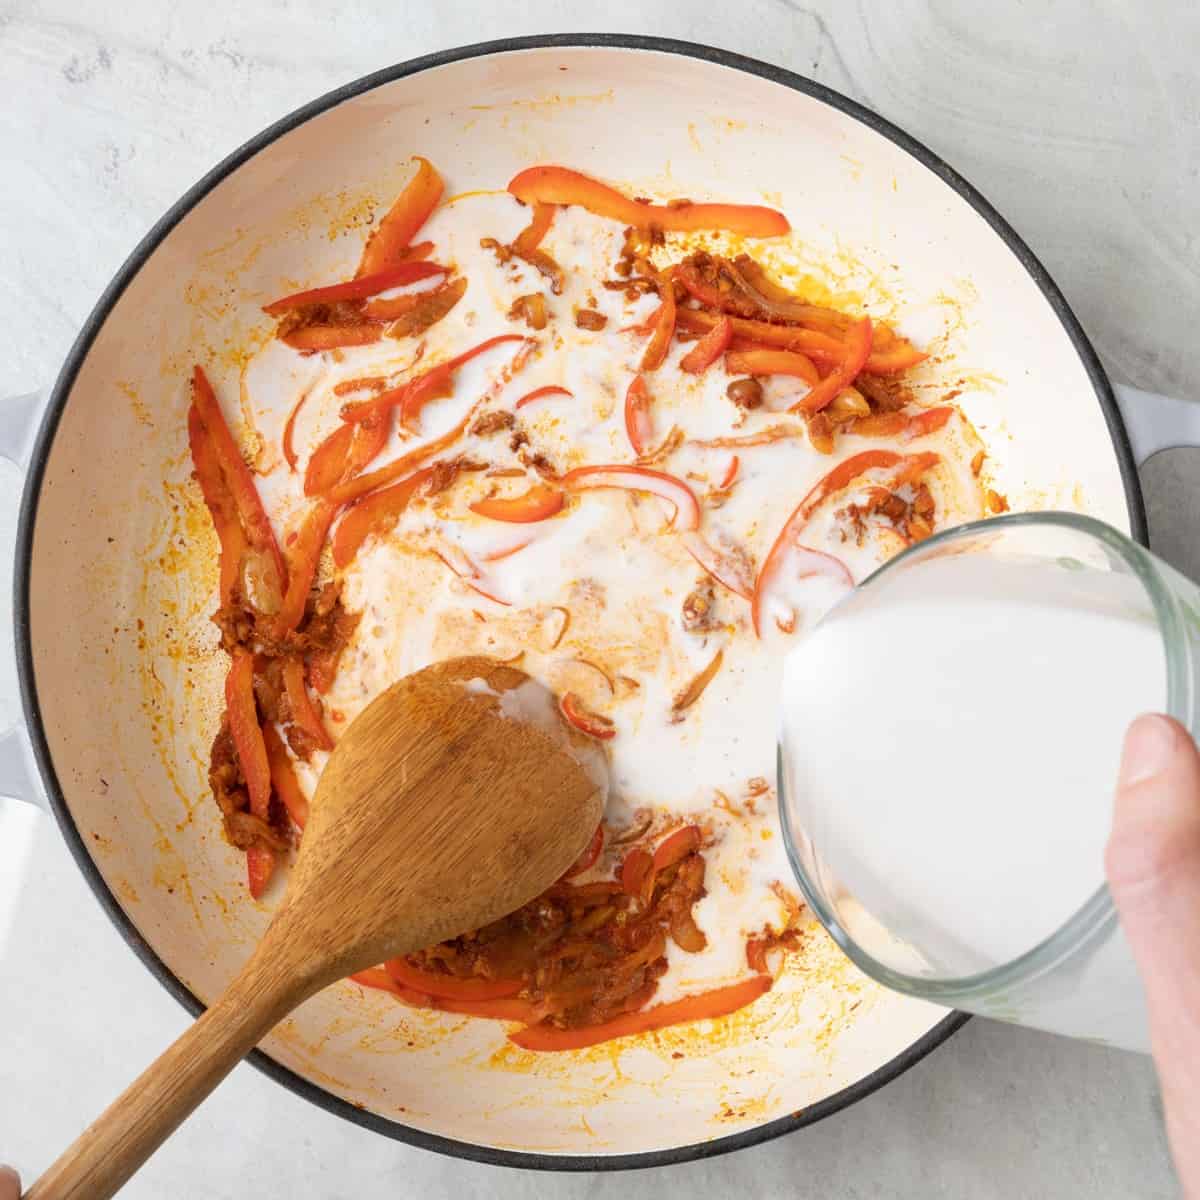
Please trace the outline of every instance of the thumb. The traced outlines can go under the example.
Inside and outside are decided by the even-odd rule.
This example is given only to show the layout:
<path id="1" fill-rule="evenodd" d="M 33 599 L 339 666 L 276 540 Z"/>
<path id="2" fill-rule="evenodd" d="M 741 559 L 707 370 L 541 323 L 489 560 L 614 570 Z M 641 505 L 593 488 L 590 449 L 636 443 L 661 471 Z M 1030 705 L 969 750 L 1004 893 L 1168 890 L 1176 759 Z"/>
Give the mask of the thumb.
<path id="1" fill-rule="evenodd" d="M 1179 944 L 1200 933 L 1200 755 L 1189 733 L 1173 719 L 1152 714 L 1137 718 L 1125 739 L 1114 809 L 1113 826 L 1106 854 L 1106 872 L 1124 926 L 1142 969 L 1156 966 L 1160 954 L 1168 950 L 1174 961 Z"/>
<path id="2" fill-rule="evenodd" d="M 1113 826 L 1106 854 L 1106 870 L 1116 907 L 1144 984 L 1153 1052 L 1161 1083 L 1169 1135 L 1185 1195 L 1200 1197 L 1200 753 L 1188 731 L 1167 716 L 1145 715 L 1135 721 L 1126 735 L 1114 808 Z"/>

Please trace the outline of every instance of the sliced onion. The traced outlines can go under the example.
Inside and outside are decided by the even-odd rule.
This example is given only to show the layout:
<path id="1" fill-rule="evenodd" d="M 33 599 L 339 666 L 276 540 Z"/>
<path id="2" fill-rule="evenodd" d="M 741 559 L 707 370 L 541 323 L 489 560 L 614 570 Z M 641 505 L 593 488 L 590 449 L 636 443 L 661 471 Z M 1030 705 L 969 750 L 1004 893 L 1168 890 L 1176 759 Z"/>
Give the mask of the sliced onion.
<path id="1" fill-rule="evenodd" d="M 753 260 L 748 260 L 748 270 L 760 278 L 751 280 L 748 276 L 747 268 L 725 259 L 722 264 L 731 281 L 742 294 L 765 313 L 784 321 L 791 321 L 799 323 L 812 322 L 816 315 L 828 313 L 828 318 L 821 324 L 837 323 L 838 314 L 833 310 L 827 310 L 786 294 L 783 290 L 769 280 Z M 776 295 L 769 294 L 765 287 L 769 287 Z"/>
<path id="2" fill-rule="evenodd" d="M 459 545 L 443 536 L 435 534 L 430 547 L 433 553 L 457 576 L 473 590 L 501 605 L 510 606 L 511 602 L 495 594 L 495 586 L 485 572 Z"/>
<path id="3" fill-rule="evenodd" d="M 653 494 L 672 504 L 675 510 L 672 526 L 681 533 L 697 530 L 700 523 L 700 507 L 695 495 L 687 484 L 677 477 L 666 473 L 635 466 L 617 465 L 602 465 L 575 469 L 567 473 L 561 481 L 567 488 L 582 490 L 597 488 L 616 488 Z"/>
<path id="4" fill-rule="evenodd" d="M 682 538 L 682 543 L 699 565 L 720 584 L 733 593 L 747 600 L 752 599 L 754 591 L 754 580 L 748 564 L 740 560 L 737 556 L 715 547 L 697 532 L 688 532 Z"/>

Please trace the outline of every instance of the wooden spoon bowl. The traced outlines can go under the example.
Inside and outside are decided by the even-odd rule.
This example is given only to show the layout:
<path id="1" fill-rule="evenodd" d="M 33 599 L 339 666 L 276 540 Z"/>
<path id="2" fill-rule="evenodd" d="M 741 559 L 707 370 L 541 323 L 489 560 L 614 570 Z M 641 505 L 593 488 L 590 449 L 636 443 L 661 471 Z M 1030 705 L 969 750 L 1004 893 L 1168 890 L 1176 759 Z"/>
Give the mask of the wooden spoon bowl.
<path id="1" fill-rule="evenodd" d="M 322 772 L 283 902 L 258 947 L 220 999 L 89 1127 L 26 1194 L 33 1200 L 101 1200 L 114 1194 L 174 1129 L 275 1024 L 310 995 L 348 974 L 485 925 L 522 906 L 561 876 L 581 854 L 602 815 L 607 792 L 607 765 L 601 748 L 563 721 L 553 694 L 516 668 L 480 656 L 438 663 L 401 680 L 373 701 L 347 728 Z"/>

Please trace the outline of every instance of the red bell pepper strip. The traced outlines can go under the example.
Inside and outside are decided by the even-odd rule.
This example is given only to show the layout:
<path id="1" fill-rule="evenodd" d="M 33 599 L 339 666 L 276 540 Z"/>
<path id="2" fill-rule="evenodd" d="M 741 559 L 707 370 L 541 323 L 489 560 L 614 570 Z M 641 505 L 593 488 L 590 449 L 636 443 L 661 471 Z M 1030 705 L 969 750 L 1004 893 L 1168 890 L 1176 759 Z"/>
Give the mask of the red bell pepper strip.
<path id="1" fill-rule="evenodd" d="M 231 601 L 234 587 L 239 581 L 246 540 L 232 494 L 226 484 L 211 440 L 197 408 L 193 403 L 188 411 L 188 436 L 194 471 L 220 543 L 219 575 L 221 604 L 227 606 Z"/>
<path id="2" fill-rule="evenodd" d="M 847 335 L 845 357 L 827 376 L 818 383 L 792 407 L 790 411 L 818 412 L 825 408 L 847 387 L 851 385 L 864 366 L 870 353 L 872 342 L 872 323 L 867 316 L 851 325 Z"/>
<path id="3" fill-rule="evenodd" d="M 344 481 L 332 489 L 328 498 L 338 504 L 349 503 L 405 476 L 421 463 L 452 445 L 464 434 L 476 411 L 474 406 L 457 424 L 445 433 L 417 447 L 380 468 Z"/>
<path id="4" fill-rule="evenodd" d="M 364 315 L 388 321 L 387 335 L 394 339 L 416 337 L 444 319 L 461 301 L 470 285 L 465 277 L 459 277 L 435 288 L 390 299 L 372 299 L 364 305 Z"/>
<path id="5" fill-rule="evenodd" d="M 522 1048 L 535 1051 L 558 1051 L 580 1049 L 617 1038 L 660 1029 L 690 1021 L 715 1018 L 727 1015 L 747 1006 L 769 989 L 772 981 L 768 975 L 757 974 L 738 983 L 639 1011 L 626 1013 L 601 1024 L 575 1029 L 560 1029 L 552 1025 L 538 1024 L 510 1034 L 509 1039 Z"/>
<path id="6" fill-rule="evenodd" d="M 649 336 L 654 331 L 662 311 L 662 303 L 639 323 L 622 327 L 619 331 L 623 333 L 635 333 Z M 679 311 L 677 307 L 677 316 Z"/>
<path id="7" fill-rule="evenodd" d="M 273 849 L 255 844 L 248 847 L 246 851 L 248 889 L 253 899 L 259 899 L 264 893 L 274 872 L 276 864 L 276 856 Z"/>
<path id="8" fill-rule="evenodd" d="M 695 531 L 700 525 L 700 507 L 695 495 L 687 484 L 676 476 L 635 465 L 599 465 L 573 469 L 563 476 L 561 483 L 569 489 L 617 488 L 650 493 L 670 502 L 675 508 L 672 526 L 679 532 Z"/>
<path id="9" fill-rule="evenodd" d="M 415 424 L 423 407 L 434 400 L 453 396 L 453 382 L 454 366 L 449 363 L 444 363 L 419 376 L 405 387 L 399 403 L 399 422 L 404 428 L 415 432 Z M 389 394 L 383 392 L 381 399 Z"/>
<path id="10" fill-rule="evenodd" d="M 373 967 L 355 973 L 347 977 L 349 981 L 353 982 L 363 987 L 386 991 L 406 999 L 411 995 L 419 1000 L 421 993 L 414 992 L 395 983 L 384 967 Z"/>
<path id="11" fill-rule="evenodd" d="M 309 806 L 307 798 L 302 791 L 296 778 L 291 759 L 273 724 L 264 721 L 262 732 L 270 770 L 271 780 L 275 793 L 283 804 L 290 818 L 298 828 L 303 829 L 307 821 Z"/>
<path id="12" fill-rule="evenodd" d="M 567 168 L 545 165 L 526 169 L 511 179 L 507 190 L 524 203 L 542 203 L 580 206 L 595 214 L 643 229 L 656 228 L 671 232 L 691 232 L 701 230 L 721 230 L 749 237 L 771 237 L 789 233 L 790 225 L 782 213 L 762 206 L 723 204 L 699 204 L 655 205 L 630 199 L 607 185 Z"/>
<path id="13" fill-rule="evenodd" d="M 643 354 L 640 366 L 641 371 L 651 372 L 661 367 L 667 356 L 675 328 L 677 308 L 672 278 L 668 271 L 660 289 L 662 302 L 657 312 L 650 340 Z"/>
<path id="14" fill-rule="evenodd" d="M 390 413 L 385 409 L 371 414 L 361 422 L 340 424 L 313 452 L 305 469 L 304 490 L 306 495 L 325 495 L 340 483 L 357 475 L 383 450 L 389 436 Z"/>
<path id="15" fill-rule="evenodd" d="M 676 831 L 666 838 L 656 849 L 653 856 L 653 867 L 656 872 L 661 872 L 674 865 L 689 854 L 699 850 L 701 843 L 701 834 L 698 826 L 688 825 Z"/>
<path id="16" fill-rule="evenodd" d="M 790 530 L 786 527 L 772 548 L 757 581 L 752 599 L 752 619 L 757 637 L 762 637 L 762 616 L 767 593 L 789 565 L 796 580 L 823 576 L 834 579 L 848 589 L 853 586 L 853 578 L 844 563 L 834 556 L 802 545 L 798 542 L 798 530 Z M 794 612 L 786 624 L 779 622 L 781 628 L 790 633 L 794 627 Z"/>
<path id="17" fill-rule="evenodd" d="M 845 357 L 844 345 L 840 338 L 826 333 L 797 326 L 779 325 L 732 316 L 725 317 L 700 309 L 680 307 L 677 314 L 677 324 L 686 330 L 703 333 L 712 329 L 721 319 L 728 319 L 732 325 L 734 338 L 739 339 L 756 348 L 772 347 L 797 350 L 820 364 L 833 366 Z"/>
<path id="18" fill-rule="evenodd" d="M 573 398 L 573 393 L 561 386 L 550 385 L 534 389 L 519 399 L 515 405 L 515 409 L 519 409 L 542 398 L 558 395 L 563 395 L 569 398 Z"/>
<path id="19" fill-rule="evenodd" d="M 863 367 L 863 373 L 871 375 L 887 375 L 898 374 L 923 361 L 929 356 L 925 353 L 918 350 L 906 340 L 897 336 L 894 345 L 883 347 L 873 350 Z"/>
<path id="20" fill-rule="evenodd" d="M 306 495 L 323 495 L 344 478 L 345 467 L 350 455 L 352 443 L 358 432 L 355 425 L 342 423 L 316 447 L 310 456 L 305 472 L 304 491 Z"/>
<path id="21" fill-rule="evenodd" d="M 505 334 L 492 337 L 451 359 L 447 365 L 455 370 L 478 355 L 502 344 L 513 342 L 521 342 L 528 345 L 534 343 L 534 339 L 529 338 L 519 334 Z"/>
<path id="22" fill-rule="evenodd" d="M 522 1024 L 533 1024 L 544 1018 L 547 1012 L 546 1006 L 536 1006 L 521 997 L 505 997 L 487 1000 L 466 1000 L 443 997 L 433 997 L 429 1006 L 439 1011 Z"/>
<path id="23" fill-rule="evenodd" d="M 383 450 L 387 443 L 391 430 L 391 423 L 388 414 L 384 413 L 377 419 L 370 419 L 357 423 L 356 435 L 353 439 L 339 479 L 334 483 L 359 475 Z"/>
<path id="24" fill-rule="evenodd" d="M 869 450 L 855 454 L 833 468 L 808 493 L 789 517 L 767 556 L 757 581 L 752 602 L 752 616 L 756 635 L 762 637 L 762 610 L 767 590 L 782 571 L 789 557 L 803 556 L 802 577 L 821 573 L 840 577 L 850 587 L 853 581 L 844 565 L 831 555 L 826 555 L 801 545 L 799 539 L 802 530 L 814 511 L 826 498 L 847 486 L 869 470 L 896 467 L 905 461 L 900 454 L 886 450 Z"/>
<path id="25" fill-rule="evenodd" d="M 371 534 L 381 534 L 390 529 L 404 512 L 415 493 L 432 476 L 432 468 L 425 468 L 416 472 L 405 480 L 364 497 L 352 505 L 341 518 L 334 535 L 332 545 L 333 561 L 338 568 L 344 568 L 350 563 L 364 540 Z"/>
<path id="26" fill-rule="evenodd" d="M 434 249 L 434 244 L 431 240 L 412 244 L 400 252 L 401 261 L 415 261 L 429 258 Z"/>
<path id="27" fill-rule="evenodd" d="M 725 473 L 718 485 L 718 490 L 724 491 L 731 487 L 737 477 L 740 466 L 740 457 L 735 454 L 731 458 Z"/>
<path id="28" fill-rule="evenodd" d="M 444 185 L 440 176 L 426 158 L 414 156 L 419 169 L 368 239 L 356 275 L 360 277 L 376 274 L 405 260 L 409 244 L 428 218 L 442 196 Z"/>
<path id="29" fill-rule="evenodd" d="M 388 974 L 400 985 L 436 997 L 476 1001 L 492 1000 L 516 995 L 523 986 L 519 979 L 507 980 L 497 980 L 481 978 L 462 978 L 416 967 L 403 958 L 393 958 L 384 964 Z"/>
<path id="30" fill-rule="evenodd" d="M 253 688 L 253 654 L 241 648 L 234 651 L 225 684 L 225 693 L 231 734 L 238 754 L 250 801 L 250 811 L 256 816 L 268 820 L 271 790 L 270 773 L 258 718 Z"/>
<path id="31" fill-rule="evenodd" d="M 601 740 L 609 740 L 615 737 L 616 730 L 612 722 L 602 715 L 590 712 L 573 692 L 567 692 L 561 697 L 560 708 L 565 719 L 575 728 L 591 737 Z"/>
<path id="32" fill-rule="evenodd" d="M 274 316 L 305 306 L 366 299 L 393 288 L 409 285 L 437 274 L 448 274 L 450 269 L 435 263 L 407 260 L 370 275 L 359 276 L 352 280 L 298 292 L 284 297 L 263 307 L 265 313 Z"/>
<path id="33" fill-rule="evenodd" d="M 794 350 L 806 355 L 819 365 L 829 368 L 840 364 L 846 356 L 845 342 L 839 338 L 818 330 L 745 319 L 730 316 L 734 336 L 754 345 L 746 348 L 775 347 Z M 864 374 L 885 375 L 898 373 L 923 361 L 928 356 L 896 335 L 894 343 L 871 352 L 863 368 Z M 722 317 L 699 309 L 680 307 L 677 313 L 677 325 L 692 332 L 704 333 L 713 328 Z"/>
<path id="34" fill-rule="evenodd" d="M 834 579 L 848 589 L 853 586 L 853 578 L 844 563 L 834 556 L 802 545 L 798 542 L 798 530 L 790 531 L 787 526 L 773 547 L 759 576 L 752 599 L 752 619 L 757 637 L 762 637 L 762 614 L 767 593 L 790 565 L 793 578 L 804 579 L 823 576 Z M 777 621 L 786 632 L 793 631 L 794 611 L 787 624 Z"/>
<path id="35" fill-rule="evenodd" d="M 903 457 L 894 451 L 884 450 L 866 450 L 851 456 L 833 468 L 815 484 L 798 506 L 788 524 L 796 517 L 806 522 L 813 512 L 827 497 L 844 488 L 869 470 L 894 467 L 901 463 Z"/>
<path id="36" fill-rule="evenodd" d="M 336 511 L 335 506 L 322 499 L 310 509 L 289 551 L 288 584 L 280 609 L 274 620 L 273 633 L 278 640 L 298 627 L 302 618 L 327 534 Z"/>
<path id="37" fill-rule="evenodd" d="M 687 292 L 704 306 L 721 313 L 730 296 L 702 278 L 693 263 L 686 261 L 678 264 L 675 269 L 675 276 Z"/>
<path id="38" fill-rule="evenodd" d="M 522 495 L 508 498 L 490 497 L 470 504 L 469 508 L 478 515 L 494 520 L 515 523 L 532 523 L 548 519 L 560 511 L 564 503 L 564 494 L 558 489 L 544 483 L 537 483 Z"/>
<path id="39" fill-rule="evenodd" d="M 369 399 L 343 406 L 341 413 L 343 421 L 360 422 L 375 414 L 385 412 L 398 404 L 401 409 L 401 423 L 408 427 L 426 402 L 434 398 L 446 394 L 455 371 L 473 358 L 500 345 L 511 342 L 526 343 L 530 340 L 519 334 L 507 334 L 490 338 L 455 357 L 431 368 L 399 387 L 386 390 Z"/>
<path id="40" fill-rule="evenodd" d="M 642 375 L 634 375 L 626 393 L 624 416 L 628 438 L 635 454 L 641 456 L 647 452 L 653 437 L 653 425 L 650 413 L 651 397 Z"/>
<path id="41" fill-rule="evenodd" d="M 443 363 L 415 377 L 404 384 L 381 391 L 373 398 L 344 405 L 340 411 L 341 419 L 349 425 L 362 423 L 388 412 L 391 408 L 401 407 L 401 424 L 406 407 L 419 409 L 422 404 L 432 399 L 452 394 L 452 374 L 447 364 Z M 414 400 L 408 399 L 415 392 Z"/>
<path id="42" fill-rule="evenodd" d="M 920 452 L 914 454 L 906 455 L 893 475 L 892 482 L 893 487 L 898 487 L 913 483 L 927 471 L 940 462 L 940 455 L 933 452 Z"/>
<path id="43" fill-rule="evenodd" d="M 535 1005 L 516 996 L 482 1000 L 435 997 L 414 989 L 402 986 L 392 979 L 385 968 L 377 967 L 356 973 L 347 978 L 361 986 L 387 991 L 411 1006 L 459 1014 L 526 1024 L 534 1024 L 546 1015 L 544 1007 Z"/>
<path id="44" fill-rule="evenodd" d="M 274 578 L 267 581 L 269 587 L 281 595 L 286 587 L 286 570 L 273 530 L 250 471 L 237 447 L 203 368 L 196 364 L 193 374 L 193 404 L 205 429 L 217 463 L 235 507 L 248 547 L 264 559 Z"/>
<path id="45" fill-rule="evenodd" d="M 713 326 L 683 357 L 680 362 L 680 367 L 683 371 L 693 374 L 701 374 L 724 354 L 728 348 L 733 336 L 733 326 L 728 317 L 722 317 Z"/>
<path id="46" fill-rule="evenodd" d="M 291 657 L 284 660 L 282 674 L 293 722 L 308 735 L 321 750 L 332 751 L 334 743 L 310 697 L 306 686 L 303 661 L 298 657 Z"/>
<path id="47" fill-rule="evenodd" d="M 240 649 L 234 652 L 225 684 L 226 705 L 230 729 L 249 795 L 251 813 L 265 821 L 269 820 L 271 792 L 270 768 L 261 728 L 258 719 L 253 688 L 253 655 L 248 651 Z M 252 896 L 257 899 L 261 896 L 274 870 L 275 854 L 272 848 L 253 845 L 247 849 L 248 884 Z"/>
<path id="48" fill-rule="evenodd" d="M 519 997 L 502 997 L 488 1000 L 463 1000 L 451 998 L 434 998 L 431 1006 L 441 1011 L 524 1024 L 534 1024 L 546 1015 L 545 1006 L 537 1006 Z"/>
<path id="49" fill-rule="evenodd" d="M 910 413 L 901 411 L 882 413 L 875 413 L 855 419 L 847 428 L 847 432 L 864 437 L 888 437 L 901 436 L 907 441 L 931 434 L 944 427 L 956 411 L 952 406 L 939 406 Z"/>
<path id="50" fill-rule="evenodd" d="M 726 370 L 733 375 L 784 375 L 800 378 L 814 388 L 820 381 L 820 375 L 814 362 L 804 354 L 794 351 L 769 348 L 757 348 L 730 352 L 726 357 Z"/>
<path id="51" fill-rule="evenodd" d="M 512 245 L 513 251 L 519 256 L 525 256 L 537 249 L 551 227 L 556 211 L 556 205 L 538 202 L 534 202 L 530 224 L 518 234 Z"/>
<path id="52" fill-rule="evenodd" d="M 298 351 L 313 352 L 372 344 L 380 340 L 383 330 L 382 325 L 377 324 L 343 325 L 313 325 L 305 326 L 283 335 L 280 340 Z"/>
<path id="53" fill-rule="evenodd" d="M 587 846 L 573 865 L 561 876 L 560 881 L 570 879 L 582 874 L 591 868 L 599 858 L 602 851 L 604 840 L 604 828 L 602 822 L 597 827 Z"/>

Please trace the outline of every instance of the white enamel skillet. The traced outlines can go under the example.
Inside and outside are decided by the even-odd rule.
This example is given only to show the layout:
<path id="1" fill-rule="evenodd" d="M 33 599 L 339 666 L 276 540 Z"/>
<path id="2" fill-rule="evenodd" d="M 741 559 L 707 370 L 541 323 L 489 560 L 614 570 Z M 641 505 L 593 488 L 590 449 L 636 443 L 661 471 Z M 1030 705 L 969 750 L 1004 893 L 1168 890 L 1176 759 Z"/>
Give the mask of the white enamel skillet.
<path id="1" fill-rule="evenodd" d="M 1165 445 L 1196 443 L 1190 410 L 1158 397 L 1124 394 L 1120 411 L 1090 344 L 1044 268 L 985 200 L 934 155 L 876 115 L 808 79 L 718 50 L 651 39 L 580 35 L 497 42 L 448 51 L 386 69 L 321 98 L 262 132 L 197 183 L 153 228 L 104 292 L 64 364 L 32 448 L 33 401 L 2 409 L 0 451 L 28 469 L 15 568 L 15 615 L 25 726 L 0 742 L 0 793 L 47 799 L 81 868 L 134 953 L 193 1014 L 224 987 L 265 925 L 268 913 L 245 900 L 241 857 L 223 843 L 203 776 L 220 692 L 220 662 L 210 649 L 211 574 L 197 568 L 194 546 L 207 543 L 202 514 L 178 503 L 187 475 L 183 377 L 199 346 L 236 388 L 236 349 L 261 315 L 240 293 L 274 292 L 284 277 L 337 278 L 353 264 L 363 234 L 355 219 L 397 193 L 411 153 L 433 158 L 454 191 L 500 187 L 521 167 L 556 160 L 614 181 L 696 197 L 776 203 L 832 265 L 849 256 L 892 280 L 917 321 L 952 334 L 952 365 L 968 382 L 958 400 L 977 427 L 1013 508 L 1076 508 L 1146 538 L 1135 464 Z M 833 1114 L 895 1077 L 951 1034 L 965 1018 L 875 989 L 833 954 L 801 989 L 772 991 L 755 1021 L 733 1022 L 720 1037 L 685 1031 L 642 1046 L 534 1058 L 509 1052 L 497 1024 L 404 1011 L 389 997 L 340 984 L 302 1007 L 252 1057 L 277 1082 L 336 1114 L 392 1137 L 467 1158 L 519 1166 L 587 1170 L 666 1164 L 746 1146 Z"/>

